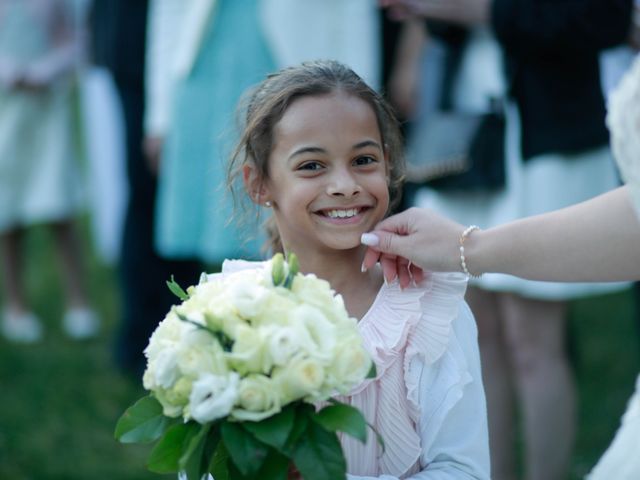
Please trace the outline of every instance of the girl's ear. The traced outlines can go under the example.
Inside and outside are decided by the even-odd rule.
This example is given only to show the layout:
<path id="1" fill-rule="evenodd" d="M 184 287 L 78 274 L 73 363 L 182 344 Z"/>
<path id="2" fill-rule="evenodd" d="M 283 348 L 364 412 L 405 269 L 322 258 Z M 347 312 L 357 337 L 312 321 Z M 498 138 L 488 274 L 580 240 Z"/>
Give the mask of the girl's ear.
<path id="1" fill-rule="evenodd" d="M 254 165 L 248 164 L 243 166 L 243 180 L 245 189 L 254 203 L 261 205 L 270 200 L 267 195 L 267 189 L 261 176 Z"/>

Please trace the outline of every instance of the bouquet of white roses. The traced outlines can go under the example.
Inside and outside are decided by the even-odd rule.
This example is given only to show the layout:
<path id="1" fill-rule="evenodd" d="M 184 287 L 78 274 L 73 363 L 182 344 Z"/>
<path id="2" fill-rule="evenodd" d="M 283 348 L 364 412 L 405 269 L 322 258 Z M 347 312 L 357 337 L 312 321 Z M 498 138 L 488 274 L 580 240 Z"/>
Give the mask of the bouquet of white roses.
<path id="1" fill-rule="evenodd" d="M 287 264 L 279 253 L 261 269 L 248 269 L 205 281 L 184 291 L 173 281 L 168 286 L 184 301 L 171 310 L 152 335 L 145 353 L 148 360 L 143 382 L 150 395 L 140 400 L 123 414 L 116 427 L 116 438 L 122 442 L 157 442 L 150 455 L 148 469 L 159 473 L 184 472 L 189 480 L 199 480 L 209 472 L 217 479 L 286 479 L 289 468 L 294 465 L 306 480 L 324 480 L 345 478 L 346 465 L 336 432 L 341 431 L 366 442 L 366 423 L 358 410 L 330 399 L 332 395 L 346 393 L 375 371 L 370 357 L 363 347 L 354 319 L 348 316 L 341 297 L 333 292 L 326 281 L 298 273 L 297 261 L 292 254 Z M 328 405 L 317 412 L 314 403 L 329 400 Z"/>

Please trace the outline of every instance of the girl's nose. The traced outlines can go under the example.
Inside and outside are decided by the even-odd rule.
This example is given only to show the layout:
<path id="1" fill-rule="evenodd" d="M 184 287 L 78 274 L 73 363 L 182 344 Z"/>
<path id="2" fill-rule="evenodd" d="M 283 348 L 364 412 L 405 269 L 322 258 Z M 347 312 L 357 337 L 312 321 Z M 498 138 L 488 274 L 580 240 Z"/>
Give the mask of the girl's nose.
<path id="1" fill-rule="evenodd" d="M 346 197 L 349 198 L 358 195 L 361 191 L 361 187 L 354 176 L 349 173 L 344 171 L 336 172 L 330 182 L 327 189 L 327 193 L 332 196 Z"/>

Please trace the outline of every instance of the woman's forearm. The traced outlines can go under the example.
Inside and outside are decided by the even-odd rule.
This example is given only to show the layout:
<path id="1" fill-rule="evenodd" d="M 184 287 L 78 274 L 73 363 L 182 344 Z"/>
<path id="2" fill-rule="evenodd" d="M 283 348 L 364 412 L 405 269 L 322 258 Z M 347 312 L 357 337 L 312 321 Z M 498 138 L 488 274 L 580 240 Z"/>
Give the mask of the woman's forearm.
<path id="1" fill-rule="evenodd" d="M 479 232 L 475 232 L 466 240 L 465 247 L 468 267 L 471 272 L 493 272 L 506 273 L 534 280 L 563 281 L 613 281 L 636 280 L 640 278 L 640 221 L 632 205 L 627 187 L 622 187 L 588 201 L 557 211 L 520 220 Z"/>

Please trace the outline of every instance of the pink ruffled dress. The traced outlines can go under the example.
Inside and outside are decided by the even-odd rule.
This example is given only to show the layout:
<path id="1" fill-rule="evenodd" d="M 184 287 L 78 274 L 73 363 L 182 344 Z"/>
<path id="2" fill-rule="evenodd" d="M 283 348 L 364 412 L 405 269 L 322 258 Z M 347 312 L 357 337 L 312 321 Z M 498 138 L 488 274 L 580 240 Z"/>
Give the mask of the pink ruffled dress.
<path id="1" fill-rule="evenodd" d="M 367 480 L 375 478 L 384 480 L 407 479 L 417 480 L 490 479 L 488 436 L 485 399 L 482 383 L 475 321 L 463 298 L 466 288 L 466 276 L 455 273 L 434 273 L 421 285 L 402 290 L 397 282 L 382 286 L 370 309 L 358 324 L 366 346 L 377 367 L 377 378 L 367 380 L 349 394 L 337 399 L 358 408 L 384 441 L 384 450 L 371 432 L 365 445 L 347 435 L 341 439 L 348 466 L 349 480 Z M 233 260 L 224 262 L 222 274 L 254 267 L 257 263 Z"/>

